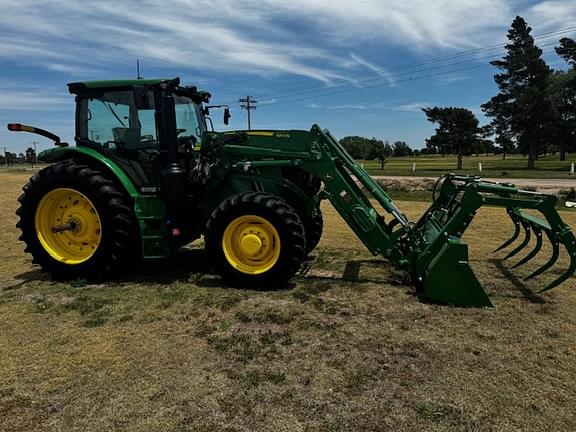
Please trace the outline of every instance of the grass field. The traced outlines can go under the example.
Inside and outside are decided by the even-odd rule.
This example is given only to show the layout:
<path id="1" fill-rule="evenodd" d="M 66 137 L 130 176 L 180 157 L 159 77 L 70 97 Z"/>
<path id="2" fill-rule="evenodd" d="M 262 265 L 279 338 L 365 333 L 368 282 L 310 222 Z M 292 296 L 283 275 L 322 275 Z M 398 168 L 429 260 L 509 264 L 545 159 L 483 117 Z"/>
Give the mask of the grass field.
<path id="1" fill-rule="evenodd" d="M 530 171 L 526 170 L 527 158 L 521 155 L 509 155 L 506 160 L 502 160 L 502 155 L 483 155 L 464 157 L 463 170 L 457 173 L 472 175 L 479 175 L 478 163 L 483 163 L 483 170 L 482 175 L 488 177 L 519 178 L 575 178 L 569 174 L 571 162 L 576 162 L 576 154 L 567 155 L 567 161 L 561 162 L 558 155 L 542 157 L 536 164 L 536 170 Z M 447 172 L 456 172 L 457 163 L 456 156 L 423 155 L 415 157 L 390 158 L 385 165 L 384 170 L 380 170 L 380 163 L 376 161 L 364 161 L 364 166 L 372 175 L 388 175 L 425 176 L 438 177 Z M 414 161 L 416 165 L 416 172 L 412 171 Z"/>
<path id="2" fill-rule="evenodd" d="M 472 265 L 496 306 L 495 310 L 460 309 L 420 301 L 404 275 L 390 268 L 387 263 L 368 254 L 329 206 L 324 207 L 326 232 L 307 269 L 286 289 L 269 293 L 223 287 L 218 277 L 209 273 L 200 244 L 194 244 L 164 265 L 146 265 L 116 281 L 97 285 L 52 282 L 33 267 L 17 239 L 14 211 L 16 199 L 26 176 L 19 174 L 1 174 L 0 179 L 0 381 L 0 431 L 531 431 L 576 431 L 574 408 L 576 389 L 576 280 L 545 295 L 534 294 L 549 278 L 524 285 L 521 280 L 533 267 L 513 273 L 490 251 L 512 232 L 502 210 L 481 210 L 466 237 L 472 249 Z M 415 219 L 428 204 L 398 202 Z M 576 226 L 576 211 L 562 214 L 571 225 Z M 549 258 L 544 250 L 539 262 Z"/>
<path id="3" fill-rule="evenodd" d="M 559 161 L 559 154 L 541 157 L 536 163 L 536 170 L 530 171 L 526 170 L 527 158 L 521 155 L 508 155 L 506 160 L 502 160 L 502 155 L 491 155 L 468 156 L 463 158 L 463 170 L 457 173 L 469 175 L 479 175 L 478 162 L 483 164 L 482 176 L 498 178 L 525 178 L 574 179 L 576 185 L 576 177 L 570 175 L 570 169 L 571 163 L 576 163 L 576 154 L 567 154 L 567 161 Z M 389 158 L 385 165 L 384 170 L 380 170 L 380 161 L 360 161 L 368 172 L 373 175 L 438 177 L 448 172 L 456 172 L 457 161 L 456 156 L 450 155 L 443 157 L 439 155 L 424 155 L 416 157 L 395 157 Z M 15 172 L 35 169 L 31 165 L 26 164 L 22 165 L 15 165 L 10 167 L 0 166 L 0 172 Z M 416 172 L 412 171 L 414 161 L 416 165 Z M 38 167 L 45 166 L 39 163 Z"/>

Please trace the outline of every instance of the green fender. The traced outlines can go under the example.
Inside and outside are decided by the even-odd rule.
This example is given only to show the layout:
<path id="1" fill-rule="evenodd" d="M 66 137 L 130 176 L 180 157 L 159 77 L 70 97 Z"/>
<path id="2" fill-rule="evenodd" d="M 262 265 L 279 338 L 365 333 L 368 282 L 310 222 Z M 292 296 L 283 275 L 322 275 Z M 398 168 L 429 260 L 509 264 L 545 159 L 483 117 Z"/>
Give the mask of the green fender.
<path id="1" fill-rule="evenodd" d="M 94 160 L 99 164 L 103 165 L 110 171 L 111 171 L 131 197 L 135 198 L 139 195 L 138 191 L 132 182 L 119 165 L 97 151 L 88 147 L 60 147 L 43 151 L 38 155 L 38 159 L 44 162 L 52 163 L 70 158 L 74 158 L 74 156 L 81 155 Z"/>
<path id="2" fill-rule="evenodd" d="M 135 185 L 120 166 L 109 158 L 95 150 L 87 147 L 61 147 L 43 151 L 38 155 L 39 160 L 50 163 L 81 156 L 85 159 L 93 160 L 98 165 L 102 166 L 114 176 L 133 200 L 134 206 L 134 212 L 139 226 L 143 259 L 159 259 L 169 257 L 170 251 L 167 240 L 168 236 L 165 223 L 165 213 L 163 201 L 155 196 L 141 195 Z"/>

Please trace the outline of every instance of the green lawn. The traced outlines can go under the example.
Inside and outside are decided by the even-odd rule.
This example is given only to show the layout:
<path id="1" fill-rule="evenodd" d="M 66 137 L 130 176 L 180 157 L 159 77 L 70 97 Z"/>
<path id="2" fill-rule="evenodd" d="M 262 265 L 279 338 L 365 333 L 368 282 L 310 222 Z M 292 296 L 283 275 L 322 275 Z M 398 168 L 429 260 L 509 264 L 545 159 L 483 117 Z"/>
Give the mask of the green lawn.
<path id="1" fill-rule="evenodd" d="M 530 171 L 526 170 L 527 158 L 521 155 L 510 155 L 503 161 L 501 155 L 489 155 L 469 156 L 464 158 L 464 169 L 458 174 L 479 175 L 478 165 L 481 161 L 483 165 L 482 177 L 511 178 L 540 178 L 561 179 L 576 178 L 570 175 L 570 163 L 576 163 L 576 154 L 569 154 L 566 161 L 560 161 L 558 154 L 542 157 L 536 163 L 536 170 Z M 380 162 L 376 160 L 357 161 L 372 175 L 437 177 L 448 172 L 456 172 L 457 158 L 454 154 L 443 157 L 439 155 L 424 155 L 416 157 L 393 157 L 388 160 L 383 170 L 380 169 Z M 0 172 L 27 172 L 43 168 L 46 164 L 38 164 L 36 168 L 28 164 L 7 166 L 0 165 Z M 416 171 L 412 171 L 414 161 L 416 164 Z"/>
<path id="2" fill-rule="evenodd" d="M 521 155 L 512 155 L 503 160 L 501 155 L 488 155 L 470 156 L 464 158 L 464 169 L 458 173 L 473 175 L 479 175 L 478 163 L 483 163 L 483 170 L 482 175 L 486 177 L 531 178 L 570 178 L 570 166 L 572 162 L 576 162 L 576 154 L 567 155 L 567 161 L 559 161 L 559 155 L 541 157 L 536 164 L 537 169 L 533 171 L 526 170 L 527 158 Z M 452 155 L 443 157 L 438 155 L 428 155 L 415 157 L 394 157 L 389 159 L 385 165 L 384 170 L 380 170 L 380 161 L 360 161 L 371 175 L 423 176 L 429 176 L 436 177 L 447 172 L 456 172 L 457 158 Z M 414 161 L 416 165 L 416 171 L 412 171 Z"/>

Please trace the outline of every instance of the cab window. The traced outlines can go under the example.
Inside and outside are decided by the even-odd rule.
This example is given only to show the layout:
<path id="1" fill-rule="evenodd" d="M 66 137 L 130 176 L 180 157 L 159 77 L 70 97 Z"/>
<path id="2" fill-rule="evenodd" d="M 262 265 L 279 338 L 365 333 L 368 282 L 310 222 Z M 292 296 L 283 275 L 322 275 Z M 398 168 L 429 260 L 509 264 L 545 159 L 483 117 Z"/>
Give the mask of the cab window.
<path id="1" fill-rule="evenodd" d="M 149 148 L 156 148 L 158 145 L 153 103 L 149 105 L 151 109 L 137 109 L 132 91 L 115 91 L 104 93 L 98 97 L 82 99 L 80 106 L 78 132 L 80 138 L 109 149 L 116 149 L 121 148 L 135 150 Z M 148 96 L 153 102 L 153 93 L 149 92 Z"/>
<path id="2" fill-rule="evenodd" d="M 203 125 L 197 120 L 201 117 L 199 113 L 199 107 L 190 98 L 176 95 L 174 96 L 177 132 L 179 138 L 195 138 L 197 143 L 201 141 L 201 137 L 204 131 Z"/>

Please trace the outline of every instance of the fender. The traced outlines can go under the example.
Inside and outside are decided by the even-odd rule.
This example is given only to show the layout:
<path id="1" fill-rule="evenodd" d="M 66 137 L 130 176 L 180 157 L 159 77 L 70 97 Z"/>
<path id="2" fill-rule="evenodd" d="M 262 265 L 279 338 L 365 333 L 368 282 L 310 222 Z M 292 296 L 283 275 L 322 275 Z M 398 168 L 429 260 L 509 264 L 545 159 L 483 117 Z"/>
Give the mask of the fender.
<path id="1" fill-rule="evenodd" d="M 43 151 L 37 156 L 39 160 L 50 163 L 80 156 L 94 160 L 97 164 L 102 165 L 115 176 L 124 188 L 127 193 L 135 200 L 139 195 L 138 191 L 131 180 L 125 173 L 120 166 L 109 158 L 97 151 L 88 147 L 60 147 L 58 148 L 54 148 Z"/>
<path id="2" fill-rule="evenodd" d="M 135 216 L 138 222 L 143 258 L 153 260 L 167 258 L 170 254 L 170 249 L 166 239 L 165 212 L 164 203 L 160 197 L 141 195 L 130 178 L 125 173 L 119 165 L 112 160 L 96 150 L 86 147 L 61 147 L 46 150 L 40 153 L 38 157 L 40 161 L 51 163 L 78 157 L 92 161 L 116 178 L 133 201 Z"/>

